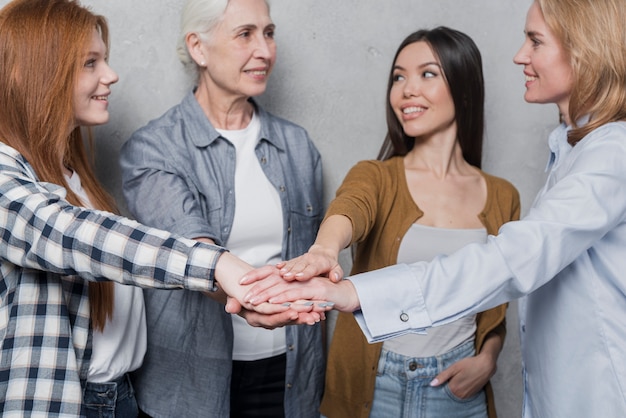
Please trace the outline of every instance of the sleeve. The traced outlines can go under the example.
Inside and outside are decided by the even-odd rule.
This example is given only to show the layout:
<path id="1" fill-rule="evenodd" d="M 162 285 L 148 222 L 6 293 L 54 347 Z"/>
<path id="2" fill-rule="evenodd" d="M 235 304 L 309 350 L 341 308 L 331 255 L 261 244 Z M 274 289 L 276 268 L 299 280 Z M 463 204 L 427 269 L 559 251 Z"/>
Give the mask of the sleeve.
<path id="1" fill-rule="evenodd" d="M 380 165 L 373 161 L 361 161 L 350 169 L 343 182 L 337 190 L 335 199 L 331 202 L 325 216 L 340 215 L 348 217 L 351 221 L 353 230 L 352 237 L 352 243 L 358 242 L 367 237 L 375 222 L 378 209 L 378 203 L 380 196 L 381 183 L 383 178 Z"/>
<path id="2" fill-rule="evenodd" d="M 409 265 L 398 265 L 360 275 L 353 282 L 361 302 L 361 312 L 357 313 L 357 318 L 369 341 L 379 341 L 408 332 L 424 331 L 428 327 L 441 325 L 531 293 L 546 283 L 625 219 L 626 205 L 626 142 L 622 131 L 585 142 L 581 141 L 573 151 L 565 174 L 542 194 L 523 220 L 504 224 L 498 236 L 489 237 L 487 244 L 470 244 L 449 257 L 438 257 L 430 263 L 417 263 Z"/>
<path id="3" fill-rule="evenodd" d="M 51 272 L 64 275 L 78 275 L 90 281 L 108 280 L 144 287 L 169 288 L 185 288 L 190 290 L 209 291 L 214 289 L 214 272 L 217 261 L 224 249 L 176 237 L 163 231 L 146 227 L 125 218 L 101 211 L 88 210 L 70 205 L 65 199 L 65 189 L 57 185 L 37 181 L 11 158 L 0 153 L 0 228 L 1 234 L 0 257 L 18 266 Z"/>
<path id="4" fill-rule="evenodd" d="M 142 223 L 192 238 L 204 237 L 216 240 L 219 235 L 209 223 L 203 214 L 201 204 L 190 186 L 191 181 L 185 173 L 184 167 L 189 163 L 178 148 L 167 146 L 173 138 L 165 138 L 163 134 L 155 130 L 140 129 L 123 145 L 120 155 L 120 163 L 123 181 L 123 193 L 129 209 L 133 216 Z"/>

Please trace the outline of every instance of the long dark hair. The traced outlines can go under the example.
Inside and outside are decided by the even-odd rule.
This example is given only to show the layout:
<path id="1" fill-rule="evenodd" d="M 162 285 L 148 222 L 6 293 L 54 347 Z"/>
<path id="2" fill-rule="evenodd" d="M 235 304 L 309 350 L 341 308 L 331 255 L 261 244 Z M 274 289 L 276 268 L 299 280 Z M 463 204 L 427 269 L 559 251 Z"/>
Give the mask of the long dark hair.
<path id="1" fill-rule="evenodd" d="M 479 50 L 471 38 L 462 32 L 441 26 L 431 30 L 420 30 L 411 34 L 403 40 L 395 54 L 393 61 L 394 65 L 400 53 L 406 46 L 421 41 L 426 42 L 432 49 L 435 56 L 439 59 L 445 79 L 449 86 L 455 109 L 455 118 L 458 130 L 457 135 L 464 159 L 470 164 L 479 168 L 481 167 L 483 135 L 484 131 L 484 82 L 482 68 L 482 60 Z M 381 161 L 398 155 L 403 157 L 414 147 L 415 139 L 406 135 L 390 104 L 389 97 L 393 82 L 393 64 L 389 76 L 386 97 L 386 116 L 388 131 L 378 156 Z"/>

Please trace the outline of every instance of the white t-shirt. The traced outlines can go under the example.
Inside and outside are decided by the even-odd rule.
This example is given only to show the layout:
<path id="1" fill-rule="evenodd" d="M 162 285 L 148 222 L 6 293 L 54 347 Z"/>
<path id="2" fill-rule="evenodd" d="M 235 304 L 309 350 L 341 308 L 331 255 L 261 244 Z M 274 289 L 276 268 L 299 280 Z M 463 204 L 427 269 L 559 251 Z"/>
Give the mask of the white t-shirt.
<path id="1" fill-rule="evenodd" d="M 230 252 L 253 266 L 258 267 L 280 261 L 284 228 L 280 198 L 277 191 L 264 174 L 255 153 L 255 148 L 259 140 L 260 122 L 255 112 L 247 128 L 240 130 L 217 130 L 221 135 L 229 140 L 236 148 L 235 191 L 235 213 L 231 232 L 225 246 Z M 250 326 L 244 319 L 237 315 L 232 315 L 234 333 L 233 360 L 251 361 L 275 356 L 286 352 L 285 328 L 270 330 Z"/>
<path id="2" fill-rule="evenodd" d="M 142 364 L 146 349 L 146 337 L 147 333 L 143 295 L 141 288 L 114 283 L 114 306 L 112 318 L 108 320 L 102 332 L 93 330 L 93 349 L 88 374 L 88 381 L 98 383 L 108 382 L 116 379 L 128 372 L 138 369 Z M 93 208 L 91 203 L 82 187 L 79 176 L 74 172 L 71 177 L 66 176 L 69 186 L 82 202 L 84 207 Z"/>

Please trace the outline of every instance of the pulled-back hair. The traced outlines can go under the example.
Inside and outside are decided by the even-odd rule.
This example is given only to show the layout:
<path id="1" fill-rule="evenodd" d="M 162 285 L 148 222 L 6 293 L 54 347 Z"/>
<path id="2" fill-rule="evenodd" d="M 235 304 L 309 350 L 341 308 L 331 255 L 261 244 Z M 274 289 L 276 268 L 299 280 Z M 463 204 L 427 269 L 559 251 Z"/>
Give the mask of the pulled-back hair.
<path id="1" fill-rule="evenodd" d="M 67 200 L 74 205 L 82 205 L 75 193 L 69 188 L 64 176 L 63 165 L 71 168 L 80 176 L 82 185 L 95 209 L 115 211 L 114 202 L 97 181 L 87 155 L 80 128 L 76 126 L 74 107 L 74 94 L 76 83 L 95 29 L 99 32 L 108 48 L 108 28 L 106 20 L 71 0 L 13 0 L 0 11 L 0 141 L 16 149 L 29 161 L 40 180 L 61 185 L 67 189 Z M 101 329 L 112 312 L 113 300 L 113 283 L 90 283 L 90 301 L 94 327 Z"/>
<path id="2" fill-rule="evenodd" d="M 575 126 L 569 133 L 568 141 L 573 145 L 594 129 L 606 123 L 626 119 L 626 6 L 623 0 L 536 0 L 542 12 L 547 25 L 559 40 L 570 59 L 573 75 L 572 90 L 569 105 L 569 119 Z M 587 114 L 591 116 L 590 122 L 580 128 L 575 125 L 577 120 Z"/>
<path id="3" fill-rule="evenodd" d="M 386 159 L 398 155 L 404 156 L 414 147 L 415 139 L 406 135 L 393 109 L 389 100 L 393 82 L 393 68 L 401 51 L 409 45 L 418 42 L 426 42 L 440 62 L 443 74 L 450 90 L 454 105 L 457 128 L 457 137 L 465 160 L 470 164 L 477 167 L 481 168 L 483 134 L 484 128 L 484 82 L 482 68 L 482 59 L 478 48 L 470 37 L 459 31 L 442 26 L 431 30 L 420 30 L 411 34 L 402 41 L 394 57 L 392 68 L 389 74 L 386 101 L 386 115 L 388 131 L 378 156 L 379 159 Z"/>

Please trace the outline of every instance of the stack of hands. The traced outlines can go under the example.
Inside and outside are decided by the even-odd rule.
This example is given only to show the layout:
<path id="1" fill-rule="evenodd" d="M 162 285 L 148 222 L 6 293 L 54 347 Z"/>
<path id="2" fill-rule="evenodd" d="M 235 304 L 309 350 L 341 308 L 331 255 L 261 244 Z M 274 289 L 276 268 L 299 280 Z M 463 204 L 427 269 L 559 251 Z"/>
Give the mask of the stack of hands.
<path id="1" fill-rule="evenodd" d="M 255 269 L 244 275 L 237 284 L 219 282 L 228 296 L 226 311 L 230 313 L 236 313 L 245 318 L 250 325 L 271 328 L 295 324 L 314 324 L 325 318 L 325 312 L 334 309 L 346 312 L 353 312 L 359 308 L 359 301 L 353 285 L 349 280 L 343 280 L 344 274 L 336 258 L 312 247 L 309 252 L 292 260 L 279 263 L 274 266 L 270 265 Z"/>

